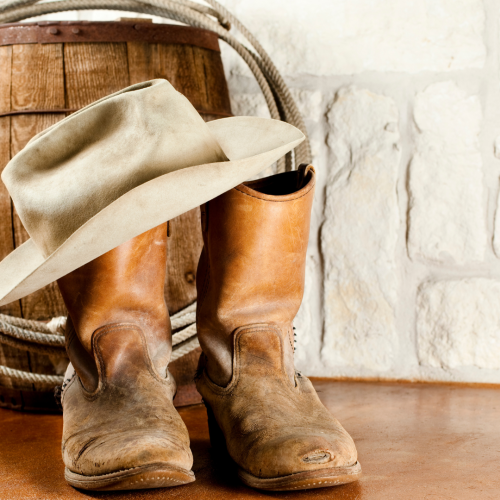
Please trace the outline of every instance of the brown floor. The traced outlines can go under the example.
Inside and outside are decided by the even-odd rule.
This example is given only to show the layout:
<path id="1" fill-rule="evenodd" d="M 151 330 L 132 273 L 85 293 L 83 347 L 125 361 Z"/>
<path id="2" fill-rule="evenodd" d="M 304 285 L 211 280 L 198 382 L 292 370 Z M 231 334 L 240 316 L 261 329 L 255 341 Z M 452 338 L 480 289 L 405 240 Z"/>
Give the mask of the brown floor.
<path id="1" fill-rule="evenodd" d="M 0 499 L 25 500 L 105 498 L 120 499 L 201 499 L 214 500 L 276 497 L 284 499 L 401 500 L 500 500 L 500 388 L 486 388 L 409 384 L 342 382 L 316 380 L 315 385 L 324 403 L 340 420 L 356 441 L 364 475 L 358 483 L 331 488 L 290 493 L 262 493 L 242 486 L 228 466 L 218 467 L 212 462 L 204 407 L 198 405 L 181 409 L 181 414 L 189 428 L 195 460 L 194 469 L 197 479 L 193 484 L 170 489 L 115 493 L 91 493 L 77 491 L 64 483 L 63 466 L 60 455 L 61 417 L 53 415 L 30 415 L 0 409 Z"/>

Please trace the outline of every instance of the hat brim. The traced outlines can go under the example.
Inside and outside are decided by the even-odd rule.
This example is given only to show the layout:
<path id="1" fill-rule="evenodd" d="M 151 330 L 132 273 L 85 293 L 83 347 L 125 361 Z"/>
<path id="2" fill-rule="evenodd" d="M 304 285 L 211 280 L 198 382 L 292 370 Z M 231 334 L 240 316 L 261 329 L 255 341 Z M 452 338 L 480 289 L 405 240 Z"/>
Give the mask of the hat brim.
<path id="1" fill-rule="evenodd" d="M 232 117 L 206 123 L 230 161 L 192 166 L 160 176 L 131 190 L 116 200 L 85 223 L 48 257 L 44 257 L 31 239 L 9 254 L 0 264 L 0 305 L 8 304 L 38 290 L 134 237 L 216 197 L 257 174 L 272 164 L 303 141 L 304 135 L 296 128 L 284 122 L 253 117 Z"/>

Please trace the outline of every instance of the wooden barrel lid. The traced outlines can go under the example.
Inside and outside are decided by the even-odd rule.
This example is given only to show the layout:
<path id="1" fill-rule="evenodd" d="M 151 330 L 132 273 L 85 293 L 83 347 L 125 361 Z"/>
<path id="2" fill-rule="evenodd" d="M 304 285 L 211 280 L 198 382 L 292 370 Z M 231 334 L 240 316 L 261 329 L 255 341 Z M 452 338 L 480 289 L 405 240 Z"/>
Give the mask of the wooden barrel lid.
<path id="1" fill-rule="evenodd" d="M 192 45 L 219 52 L 218 34 L 204 29 L 177 25 L 139 22 L 130 21 L 103 22 L 71 21 L 50 22 L 52 21 L 26 23 L 12 23 L 0 25 L 0 46 L 22 44 L 36 44 L 94 42 L 112 43 L 117 42 L 137 42 Z"/>

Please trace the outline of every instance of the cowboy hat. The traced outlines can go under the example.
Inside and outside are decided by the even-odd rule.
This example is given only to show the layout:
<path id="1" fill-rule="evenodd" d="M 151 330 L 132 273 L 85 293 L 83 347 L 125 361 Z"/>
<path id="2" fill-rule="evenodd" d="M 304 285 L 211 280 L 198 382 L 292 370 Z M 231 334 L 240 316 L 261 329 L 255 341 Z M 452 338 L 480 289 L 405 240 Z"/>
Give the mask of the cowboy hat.
<path id="1" fill-rule="evenodd" d="M 45 286 L 130 239 L 215 197 L 257 174 L 302 142 L 304 136 L 298 129 L 284 122 L 254 117 L 232 117 L 205 123 L 191 104 L 165 80 L 158 79 L 134 85 L 100 100 L 67 117 L 36 136 L 5 167 L 2 177 L 30 239 L 0 262 L 0 306 L 19 299 Z"/>

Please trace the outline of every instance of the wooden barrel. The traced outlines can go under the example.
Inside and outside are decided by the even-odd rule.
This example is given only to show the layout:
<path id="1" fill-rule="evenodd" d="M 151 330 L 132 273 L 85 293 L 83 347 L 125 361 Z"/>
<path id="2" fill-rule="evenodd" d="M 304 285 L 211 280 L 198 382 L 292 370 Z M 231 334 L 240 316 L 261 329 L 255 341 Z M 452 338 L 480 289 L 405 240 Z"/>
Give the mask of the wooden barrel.
<path id="1" fill-rule="evenodd" d="M 150 23 L 133 20 L 120 22 L 55 22 L 0 24 L 0 170 L 37 133 L 92 102 L 132 84 L 156 78 L 164 78 L 187 97 L 206 121 L 231 115 L 230 102 L 216 34 L 205 30 L 182 26 Z M 196 300 L 195 284 L 197 263 L 202 245 L 198 208 L 173 220 L 168 245 L 167 278 L 165 284 L 165 296 L 170 312 L 175 313 Z M 46 320 L 67 314 L 56 284 L 54 283 L 20 300 L 0 308 L 1 313 L 29 319 Z M 24 384 L 0 376 L 0 406 L 22 409 L 51 408 L 53 398 L 46 385 Z M 25 371 L 47 374 L 62 373 L 67 360 L 20 350 L 0 344 L 0 364 Z M 0 260 L 28 239 L 4 185 L 0 183 Z M 178 383 L 177 405 L 189 404 L 200 401 L 192 382 L 199 350 L 171 363 L 171 370 Z"/>

